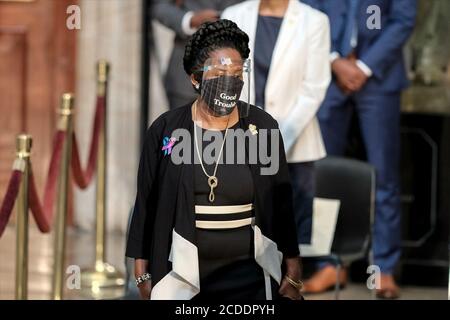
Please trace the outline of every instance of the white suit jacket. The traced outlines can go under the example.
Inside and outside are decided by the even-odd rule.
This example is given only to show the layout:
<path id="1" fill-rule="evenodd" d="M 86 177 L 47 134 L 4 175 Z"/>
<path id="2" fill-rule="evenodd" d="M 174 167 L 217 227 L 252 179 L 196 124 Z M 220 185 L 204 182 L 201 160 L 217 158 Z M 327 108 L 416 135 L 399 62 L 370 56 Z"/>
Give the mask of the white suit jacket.
<path id="1" fill-rule="evenodd" d="M 278 36 L 272 56 L 271 64 L 265 90 L 265 110 L 278 121 L 283 138 L 287 154 L 287 159 L 289 163 L 312 161 L 323 158 L 326 154 L 316 114 L 324 98 L 331 79 L 330 61 L 329 57 L 331 44 L 328 17 L 324 14 L 296 0 L 290 0 Z M 255 38 L 260 0 L 250 0 L 227 8 L 222 14 L 222 18 L 234 21 L 250 37 L 250 58 L 253 62 Z M 250 76 L 250 102 L 254 104 L 255 92 L 253 72 Z M 248 83 L 247 79 L 240 97 L 243 101 L 247 101 Z"/>

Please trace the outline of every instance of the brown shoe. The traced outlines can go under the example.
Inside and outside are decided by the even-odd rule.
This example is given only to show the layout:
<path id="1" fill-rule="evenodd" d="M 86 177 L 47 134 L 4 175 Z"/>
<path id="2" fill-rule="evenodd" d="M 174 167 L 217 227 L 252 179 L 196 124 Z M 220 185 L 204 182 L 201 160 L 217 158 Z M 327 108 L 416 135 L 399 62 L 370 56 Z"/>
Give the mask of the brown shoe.
<path id="1" fill-rule="evenodd" d="M 313 276 L 304 283 L 304 287 L 302 292 L 307 293 L 320 293 L 328 290 L 334 288 L 336 283 L 337 275 L 337 267 L 329 265 L 314 273 Z M 347 272 L 343 267 L 339 273 L 339 278 L 338 280 L 341 287 L 345 287 L 347 280 Z"/>
<path id="2" fill-rule="evenodd" d="M 395 299 L 399 298 L 400 294 L 400 290 L 393 276 L 389 274 L 384 274 L 382 273 L 380 277 L 380 289 L 377 289 L 376 292 L 377 297 L 381 299 Z"/>

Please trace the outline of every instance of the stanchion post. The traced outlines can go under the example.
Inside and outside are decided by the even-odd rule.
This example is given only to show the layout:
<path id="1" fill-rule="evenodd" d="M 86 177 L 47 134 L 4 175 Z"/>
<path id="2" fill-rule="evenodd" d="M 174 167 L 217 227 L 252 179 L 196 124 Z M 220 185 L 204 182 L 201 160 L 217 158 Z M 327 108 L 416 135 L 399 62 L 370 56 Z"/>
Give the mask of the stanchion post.
<path id="1" fill-rule="evenodd" d="M 115 298 L 123 295 L 123 289 L 125 282 L 123 275 L 113 266 L 106 262 L 106 203 L 107 145 L 107 108 L 103 108 L 103 124 L 100 130 L 98 148 L 96 171 L 97 176 L 96 183 L 96 223 L 95 268 L 91 270 L 82 271 L 81 283 L 82 287 L 90 290 L 89 294 L 96 298 Z M 109 71 L 109 65 L 107 61 L 100 60 L 97 65 L 97 95 L 103 99 L 107 99 L 107 91 Z"/>
<path id="2" fill-rule="evenodd" d="M 72 141 L 73 123 L 72 118 L 74 106 L 74 96 L 69 93 L 65 93 L 62 97 L 59 111 L 60 115 L 58 129 L 66 131 L 66 136 L 64 141 L 60 166 L 60 175 L 58 178 L 58 193 L 56 219 L 55 229 L 54 252 L 53 278 L 52 287 L 53 300 L 59 300 L 63 299 L 63 287 L 65 272 L 64 267 L 66 240 L 66 226 L 68 206 L 68 193 L 69 175 L 70 163 L 72 152 Z"/>
<path id="3" fill-rule="evenodd" d="M 15 298 L 17 300 L 27 300 L 28 260 L 28 196 L 29 174 L 29 168 L 30 154 L 32 143 L 32 139 L 30 135 L 22 134 L 17 136 L 16 143 L 16 161 L 13 168 L 22 171 L 22 177 L 17 202 L 17 224 L 16 247 L 16 275 Z"/>
<path id="4" fill-rule="evenodd" d="M 106 163 L 107 157 L 106 152 L 107 142 L 106 129 L 107 125 L 106 116 L 106 107 L 103 110 L 103 125 L 100 130 L 99 138 L 97 162 L 96 199 L 96 256 L 95 267 L 96 271 L 103 271 L 106 258 L 105 250 L 106 242 L 105 232 L 106 226 Z M 109 64 L 105 61 L 99 61 L 97 67 L 98 81 L 97 85 L 98 91 L 98 96 L 102 97 L 106 100 L 107 83 L 109 72 Z"/>

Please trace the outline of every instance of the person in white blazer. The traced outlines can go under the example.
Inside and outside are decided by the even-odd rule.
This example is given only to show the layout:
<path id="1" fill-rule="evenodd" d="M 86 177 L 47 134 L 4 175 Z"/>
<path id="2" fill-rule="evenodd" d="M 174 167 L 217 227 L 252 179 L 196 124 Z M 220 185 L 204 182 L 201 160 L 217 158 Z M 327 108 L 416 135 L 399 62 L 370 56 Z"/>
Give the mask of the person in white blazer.
<path id="1" fill-rule="evenodd" d="M 249 37 L 250 57 L 252 64 L 252 71 L 250 79 L 250 102 L 264 109 L 278 121 L 285 146 L 292 181 L 294 202 L 299 244 L 310 243 L 312 223 L 312 203 L 314 194 L 314 161 L 327 156 L 316 114 L 325 96 L 331 77 L 329 58 L 330 46 L 330 30 L 328 16 L 297 0 L 250 0 L 226 8 L 220 18 L 234 21 Z M 246 102 L 249 82 L 246 82 L 241 95 Z"/>

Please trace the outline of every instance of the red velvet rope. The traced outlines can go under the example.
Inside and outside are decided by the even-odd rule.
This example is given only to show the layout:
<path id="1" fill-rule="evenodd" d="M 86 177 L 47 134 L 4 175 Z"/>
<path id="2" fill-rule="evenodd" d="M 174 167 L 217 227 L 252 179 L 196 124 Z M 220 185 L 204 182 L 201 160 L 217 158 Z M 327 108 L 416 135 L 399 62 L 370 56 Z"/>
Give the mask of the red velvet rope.
<path id="1" fill-rule="evenodd" d="M 78 145 L 75 133 L 73 135 L 72 158 L 71 162 L 73 175 L 75 182 L 79 188 L 84 189 L 90 184 L 95 173 L 97 157 L 98 153 L 98 149 L 100 130 L 102 128 L 104 121 L 105 97 L 97 96 L 96 109 L 94 120 L 93 130 L 90 148 L 88 162 L 86 169 L 87 170 L 83 170 L 81 164 Z"/>
<path id="2" fill-rule="evenodd" d="M 50 231 L 53 217 L 53 211 L 56 192 L 56 183 L 60 168 L 61 156 L 64 140 L 66 137 L 66 131 L 57 131 L 54 144 L 53 152 L 47 178 L 47 182 L 45 187 L 43 204 L 40 203 L 32 171 L 30 169 L 30 185 L 29 196 L 30 208 L 40 231 L 45 233 Z M 81 189 L 85 189 L 91 182 L 95 172 L 100 131 L 103 124 L 103 119 L 105 107 L 105 98 L 98 96 L 96 104 L 96 110 L 94 118 L 94 124 L 89 155 L 86 171 L 82 169 L 78 148 L 78 145 L 75 133 L 72 134 L 73 143 L 72 150 L 71 163 L 74 180 Z"/>
<path id="3" fill-rule="evenodd" d="M 45 187 L 43 204 L 40 202 L 33 173 L 30 166 L 29 187 L 29 206 L 40 231 L 47 234 L 51 228 L 53 217 L 53 210 L 57 184 L 57 178 L 59 175 L 62 150 L 66 135 L 65 131 L 59 130 L 55 133 L 53 150 Z M 78 148 L 77 140 L 74 132 L 72 136 L 73 144 L 71 162 L 74 179 L 76 183 L 81 189 L 85 189 L 91 182 L 95 172 L 98 149 L 100 131 L 104 122 L 105 97 L 97 96 L 96 108 L 93 131 L 88 161 L 86 170 L 82 169 Z M 5 229 L 12 211 L 20 186 L 22 172 L 14 169 L 8 187 L 0 212 L 0 237 Z"/>
<path id="4" fill-rule="evenodd" d="M 43 204 L 40 202 L 32 170 L 30 170 L 29 195 L 29 206 L 39 229 L 41 232 L 46 233 L 50 231 L 53 217 L 53 210 L 57 184 L 57 178 L 59 174 L 61 158 L 64 141 L 66 136 L 66 131 L 58 130 L 55 135 L 53 151 L 49 168 L 45 187 Z"/>
<path id="5" fill-rule="evenodd" d="M 19 191 L 21 181 L 23 172 L 19 170 L 13 170 L 9 182 L 7 189 L 2 205 L 0 209 L 0 237 L 1 237 L 5 229 L 11 215 L 12 210 Z"/>

